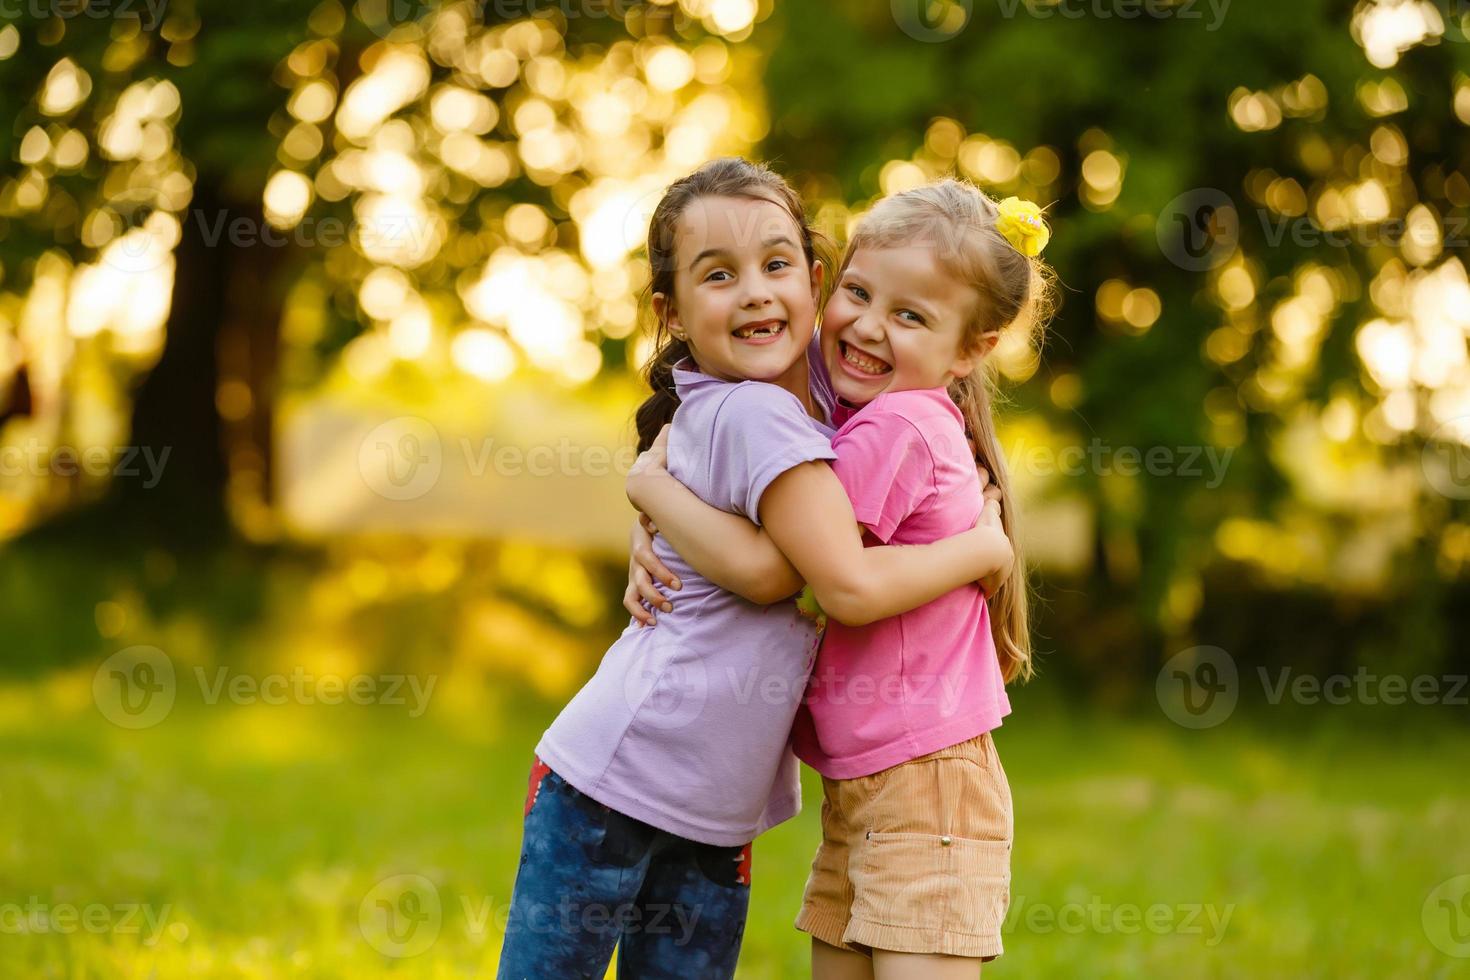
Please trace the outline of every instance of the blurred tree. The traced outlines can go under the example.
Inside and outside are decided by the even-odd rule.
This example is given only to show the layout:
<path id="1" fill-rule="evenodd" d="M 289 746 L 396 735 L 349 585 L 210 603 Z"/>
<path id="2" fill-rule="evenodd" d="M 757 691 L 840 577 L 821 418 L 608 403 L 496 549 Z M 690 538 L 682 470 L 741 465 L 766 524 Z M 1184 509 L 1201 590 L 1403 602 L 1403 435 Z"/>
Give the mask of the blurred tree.
<path id="1" fill-rule="evenodd" d="M 205 31 L 195 2 L 170 3 L 162 21 L 153 24 L 149 7 L 121 17 L 86 5 L 8 26 L 10 55 L 0 65 L 14 128 L 2 134 L 9 158 L 23 164 L 0 197 L 7 306 L 18 311 L 18 360 L 37 389 L 31 425 L 11 438 L 47 446 L 134 445 L 169 454 L 156 486 L 134 479 L 114 480 L 107 504 L 72 516 L 86 529 L 132 527 L 146 538 L 183 545 L 216 543 L 224 529 L 225 468 L 217 406 L 219 335 L 245 323 L 264 329 L 259 351 L 270 351 L 281 312 L 276 252 L 246 249 L 215 232 L 220 220 L 260 214 L 259 194 L 273 150 L 262 135 L 280 99 L 262 83 L 302 28 L 289 2 L 219 6 Z M 37 306 L 38 282 L 56 287 L 51 310 Z M 110 487 L 106 479 L 75 487 L 85 497 Z M 131 404 L 131 426 L 104 416 Z"/>
<path id="2" fill-rule="evenodd" d="M 574 392 L 641 359 L 635 298 L 647 275 L 637 249 L 652 205 L 668 182 L 714 154 L 760 150 L 801 185 L 819 222 L 839 240 L 870 199 L 949 172 L 1048 204 L 1066 303 L 1051 329 L 1047 357 L 1013 344 L 997 354 L 1022 409 L 1006 421 L 1039 534 L 1068 539 L 1065 566 L 1089 598 L 1058 593 L 1055 643 L 1093 667 L 1147 663 L 1162 647 L 1235 630 L 1239 648 L 1275 649 L 1272 616 L 1213 616 L 1211 597 L 1292 603 L 1301 616 L 1370 623 L 1363 649 L 1401 658 L 1443 659 L 1470 545 L 1462 451 L 1470 437 L 1470 289 L 1462 261 L 1470 186 L 1470 56 L 1464 11 L 1411 0 L 1297 3 L 1104 4 L 1034 0 L 829 5 L 811 0 L 529 5 L 513 17 L 479 2 L 229 3 L 175 0 L 156 22 L 87 4 L 0 28 L 0 102 L 16 121 L 0 140 L 0 448 L 136 445 L 172 451 L 158 488 L 119 479 L 107 507 L 71 511 L 92 531 L 137 525 L 151 539 L 210 544 L 232 526 L 261 541 L 277 533 L 270 503 L 273 415 L 292 396 L 334 391 L 426 401 L 522 375 Z M 41 456 L 37 472 L 0 479 L 0 536 L 103 491 L 109 480 Z M 1343 656 L 1338 632 L 1304 629 L 1291 634 L 1321 659 Z M 1161 472 L 1142 470 L 1153 449 L 1168 456 Z M 1378 615 L 1396 601 L 1415 615 Z"/>
<path id="3" fill-rule="evenodd" d="M 1465 509 L 1419 467 L 1426 440 L 1459 454 L 1470 437 L 1470 369 L 1465 354 L 1470 305 L 1462 262 L 1470 187 L 1470 57 L 1464 8 L 1409 1 L 1358 2 L 1349 25 L 1341 3 L 1100 5 L 1045 0 L 840 6 L 794 0 L 779 5 L 771 28 L 780 34 L 765 75 L 773 122 L 767 154 L 800 173 L 808 196 L 848 204 L 955 171 L 999 195 L 1018 194 L 1046 203 L 1057 232 L 1046 256 L 1062 272 L 1064 306 L 1051 327 L 1045 362 L 1023 355 L 1004 362 L 1024 410 L 1017 438 L 1023 446 L 1042 420 L 1062 445 L 1102 445 L 1073 478 L 1043 480 L 1054 497 L 1083 493 L 1097 516 L 1088 608 L 1099 618 L 1133 623 L 1120 633 L 1084 615 L 1059 645 L 1096 666 L 1155 656 L 1163 643 L 1185 643 L 1209 591 L 1237 594 L 1241 573 L 1268 589 L 1326 590 L 1353 604 L 1410 596 L 1424 615 L 1393 617 L 1398 628 L 1366 639 L 1375 654 L 1432 659 L 1448 652 L 1446 570 L 1463 567 Z M 1217 489 L 1202 454 L 1199 473 L 1123 474 L 1122 447 L 1212 450 L 1229 465 Z M 1247 618 L 1230 617 L 1244 647 L 1279 648 Z M 1315 630 L 1315 656 L 1342 656 L 1338 632 Z"/>
<path id="4" fill-rule="evenodd" d="M 588 5 L 570 18 L 556 8 L 495 24 L 500 8 L 477 3 L 322 2 L 310 10 L 280 0 L 264 4 L 174 3 L 157 24 L 143 8 L 128 16 L 90 5 L 9 26 L 0 41 L 0 73 L 17 123 L 1 144 L 18 166 L 0 199 L 11 361 L 0 377 L 11 403 L 35 402 L 5 439 L 45 447 L 40 469 L 0 523 L 13 530 L 109 486 L 105 477 L 56 486 L 54 447 L 133 444 L 170 454 L 158 485 L 117 480 L 106 506 L 73 517 L 87 524 L 136 526 L 151 540 L 216 543 L 229 516 L 251 537 L 271 537 L 271 438 L 280 383 L 302 390 L 327 381 L 333 368 L 356 369 L 347 383 L 405 384 L 422 393 L 448 370 L 491 382 L 507 376 L 523 352 L 534 369 L 580 384 L 602 368 L 599 333 L 621 342 L 635 327 L 636 245 L 660 187 L 711 154 L 746 151 L 761 132 L 726 84 L 736 68 L 718 33 L 749 35 L 756 9 L 716 14 L 666 5 Z M 145 377 L 126 428 L 104 410 L 128 405 L 130 385 Z M 125 307 L 128 291 L 152 299 L 147 316 Z M 284 372 L 278 369 L 282 323 L 290 327 Z"/>

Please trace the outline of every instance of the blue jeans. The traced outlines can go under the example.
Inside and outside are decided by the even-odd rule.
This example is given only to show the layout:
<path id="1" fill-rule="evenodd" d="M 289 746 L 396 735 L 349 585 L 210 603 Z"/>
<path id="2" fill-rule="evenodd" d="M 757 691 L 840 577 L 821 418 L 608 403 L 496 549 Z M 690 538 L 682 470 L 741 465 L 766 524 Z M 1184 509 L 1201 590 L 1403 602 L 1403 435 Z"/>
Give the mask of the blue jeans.
<path id="1" fill-rule="evenodd" d="M 499 980 L 602 980 L 615 945 L 618 949 L 618 976 L 640 980 L 712 980 L 733 977 L 744 928 L 749 900 L 750 846 L 722 847 L 694 842 L 655 828 L 590 799 L 536 759 L 527 798 L 522 850 L 498 974 Z"/>

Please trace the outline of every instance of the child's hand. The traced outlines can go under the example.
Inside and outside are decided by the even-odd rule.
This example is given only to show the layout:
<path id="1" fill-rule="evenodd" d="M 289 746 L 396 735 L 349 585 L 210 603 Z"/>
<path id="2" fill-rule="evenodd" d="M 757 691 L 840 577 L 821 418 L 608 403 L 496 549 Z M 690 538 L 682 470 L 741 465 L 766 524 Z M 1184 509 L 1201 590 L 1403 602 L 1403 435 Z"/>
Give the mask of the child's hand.
<path id="1" fill-rule="evenodd" d="M 983 493 L 993 487 L 993 482 L 990 474 L 987 468 L 977 463 L 976 469 L 980 487 Z"/>
<path id="2" fill-rule="evenodd" d="M 986 596 L 994 595 L 1009 577 L 1014 561 L 1014 549 L 1005 534 L 1000 489 L 992 485 L 986 487 L 983 493 L 985 501 L 975 529 L 986 529 L 992 536 L 984 546 L 997 548 L 997 564 L 995 570 L 980 579 L 979 583 Z M 994 538 L 999 537 L 999 545 Z"/>
<path id="3" fill-rule="evenodd" d="M 648 449 L 639 454 L 629 472 L 629 476 L 666 472 L 667 466 L 667 448 L 671 424 L 665 424 Z"/>
<path id="4" fill-rule="evenodd" d="M 977 524 L 985 524 L 1003 529 L 1003 508 L 1000 488 L 992 485 L 984 488 L 982 495 L 984 502 Z"/>
<path id="5" fill-rule="evenodd" d="M 625 480 L 625 491 L 632 505 L 642 513 L 643 507 L 640 501 L 640 491 L 649 481 L 667 477 L 667 448 L 670 425 L 666 424 L 647 450 L 639 454 L 629 471 Z"/>
<path id="6" fill-rule="evenodd" d="M 652 545 L 656 528 L 646 514 L 640 514 L 630 533 L 629 583 L 623 599 L 623 605 L 641 626 L 656 626 L 655 608 L 670 613 L 672 605 L 655 586 L 652 579 L 656 578 L 675 591 L 681 589 L 682 584 L 654 553 Z"/>

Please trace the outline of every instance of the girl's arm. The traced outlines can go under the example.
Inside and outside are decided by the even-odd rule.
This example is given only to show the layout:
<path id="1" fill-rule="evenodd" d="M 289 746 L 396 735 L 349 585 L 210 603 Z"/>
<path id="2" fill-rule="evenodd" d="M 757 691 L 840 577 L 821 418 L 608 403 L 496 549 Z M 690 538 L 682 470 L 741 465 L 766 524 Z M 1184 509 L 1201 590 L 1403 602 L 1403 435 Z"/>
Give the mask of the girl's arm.
<path id="1" fill-rule="evenodd" d="M 863 547 L 862 532 L 841 482 L 826 463 L 808 462 L 789 469 L 770 484 L 760 502 L 760 519 L 772 539 L 812 587 L 817 599 L 830 616 L 847 625 L 862 625 L 912 609 L 1012 564 L 1013 552 L 1002 530 L 984 523 L 954 536 L 926 545 Z"/>
<path id="2" fill-rule="evenodd" d="M 666 425 L 649 449 L 640 455 L 629 473 L 629 496 L 632 501 L 635 481 L 648 474 L 664 475 L 673 487 L 664 487 L 661 482 L 648 485 L 649 507 L 634 505 L 654 521 L 676 553 L 716 586 L 761 605 L 777 602 L 802 590 L 804 581 L 768 536 L 746 518 L 712 507 L 667 474 L 665 467 L 668 429 Z M 668 612 L 671 606 L 652 585 L 650 572 L 676 592 L 681 586 L 652 550 L 651 530 L 640 521 L 633 529 L 631 541 L 630 582 L 623 605 L 644 625 L 653 625 L 653 614 L 643 608 L 643 602 Z"/>
<path id="3" fill-rule="evenodd" d="M 742 516 L 713 508 L 664 471 L 659 471 L 664 479 L 651 480 L 634 490 L 633 477 L 628 478 L 630 500 L 636 491 L 640 500 L 634 504 L 648 515 L 676 553 L 713 584 L 761 606 L 779 601 L 800 591 L 805 581 L 763 529 Z M 644 558 L 654 558 L 650 539 L 647 553 L 634 549 L 634 562 L 648 568 Z"/>
<path id="4" fill-rule="evenodd" d="M 768 486 L 759 503 L 764 534 L 743 518 L 710 507 L 660 467 L 652 466 L 629 474 L 628 493 L 635 506 L 649 514 L 680 556 L 719 584 L 701 565 L 701 560 L 722 577 L 748 558 L 738 549 L 748 547 L 764 553 L 763 539 L 777 550 L 812 587 L 818 601 L 829 616 L 848 625 L 861 625 L 915 608 L 961 586 L 1009 568 L 1012 558 L 1010 543 L 994 522 L 983 522 L 973 529 L 928 545 L 865 547 L 848 496 L 836 476 L 825 463 L 806 462 L 786 471 Z"/>

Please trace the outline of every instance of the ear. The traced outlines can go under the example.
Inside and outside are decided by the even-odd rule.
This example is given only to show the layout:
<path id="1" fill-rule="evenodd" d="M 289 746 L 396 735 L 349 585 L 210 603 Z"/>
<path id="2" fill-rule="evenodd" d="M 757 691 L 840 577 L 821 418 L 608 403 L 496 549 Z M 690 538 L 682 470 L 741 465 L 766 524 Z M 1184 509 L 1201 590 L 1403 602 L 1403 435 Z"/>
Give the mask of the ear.
<path id="1" fill-rule="evenodd" d="M 813 261 L 811 270 L 812 290 L 813 305 L 820 305 L 820 299 L 826 272 L 824 263 L 819 259 Z"/>
<path id="2" fill-rule="evenodd" d="M 683 339 L 684 333 L 678 317 L 677 309 L 669 296 L 663 293 L 654 293 L 651 298 L 652 308 L 657 321 L 678 338 Z"/>
<path id="3" fill-rule="evenodd" d="M 977 344 L 971 346 L 955 359 L 950 370 L 951 375 L 955 378 L 963 378 L 969 376 L 992 353 L 999 340 L 1000 335 L 999 331 L 991 331 L 982 335 Z"/>

